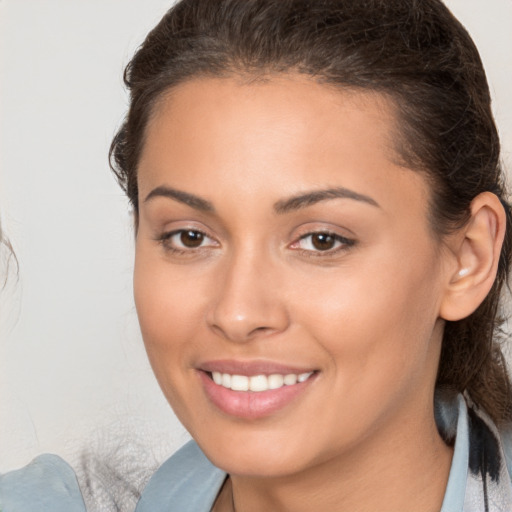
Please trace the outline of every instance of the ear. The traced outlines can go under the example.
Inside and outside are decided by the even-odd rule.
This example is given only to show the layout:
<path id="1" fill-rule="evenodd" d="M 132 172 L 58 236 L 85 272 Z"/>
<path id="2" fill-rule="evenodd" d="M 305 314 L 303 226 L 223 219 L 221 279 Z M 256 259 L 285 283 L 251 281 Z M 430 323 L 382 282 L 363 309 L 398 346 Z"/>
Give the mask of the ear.
<path id="1" fill-rule="evenodd" d="M 449 321 L 455 321 L 463 319 L 472 314 L 483 301 L 489 292 L 495 280 L 506 227 L 506 217 L 504 208 L 497 196 L 489 192 L 485 192 L 478 195 L 471 203 L 471 218 L 455 237 L 455 241 L 452 250 L 456 258 L 456 268 L 450 275 L 440 309 L 440 317 Z"/>

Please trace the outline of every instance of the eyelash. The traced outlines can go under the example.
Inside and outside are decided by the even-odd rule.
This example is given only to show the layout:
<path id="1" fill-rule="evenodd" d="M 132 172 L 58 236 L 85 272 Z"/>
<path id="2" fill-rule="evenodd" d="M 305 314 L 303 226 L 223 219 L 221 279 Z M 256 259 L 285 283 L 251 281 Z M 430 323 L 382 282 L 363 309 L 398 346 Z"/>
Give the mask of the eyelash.
<path id="1" fill-rule="evenodd" d="M 310 232 L 303 235 L 295 242 L 289 246 L 293 248 L 302 254 L 307 257 L 314 258 L 331 257 L 347 250 L 355 245 L 356 241 L 342 236 L 327 230 L 320 230 L 318 231 Z M 335 243 L 339 244 L 338 246 L 331 249 L 322 250 L 302 249 L 299 247 L 294 248 L 302 241 L 315 236 L 324 235 L 333 238 Z"/>
<path id="2" fill-rule="evenodd" d="M 163 247 L 167 251 L 177 255 L 191 255 L 196 253 L 207 248 L 207 247 L 202 246 L 186 248 L 187 247 L 177 247 L 176 245 L 172 245 L 172 238 L 176 236 L 180 236 L 187 232 L 190 233 L 201 236 L 205 239 L 214 240 L 204 232 L 200 230 L 196 229 L 178 229 L 170 232 L 164 233 L 156 239 Z"/>
<path id="3" fill-rule="evenodd" d="M 351 247 L 355 245 L 356 241 L 326 230 L 324 231 L 320 230 L 301 235 L 298 240 L 289 245 L 290 248 L 299 252 L 304 256 L 312 258 L 331 257 L 341 252 L 347 251 Z M 208 249 L 211 245 L 206 247 L 201 245 L 194 247 L 178 247 L 170 244 L 173 237 L 182 235 L 185 233 L 193 233 L 197 236 L 205 237 L 203 239 L 214 240 L 204 232 L 197 229 L 178 229 L 163 234 L 156 239 L 162 245 L 165 250 L 177 255 L 191 255 L 203 250 Z M 321 235 L 332 237 L 338 246 L 330 249 L 323 250 L 305 249 L 298 247 L 300 242 L 312 237 Z M 219 243 L 215 242 L 214 246 Z"/>

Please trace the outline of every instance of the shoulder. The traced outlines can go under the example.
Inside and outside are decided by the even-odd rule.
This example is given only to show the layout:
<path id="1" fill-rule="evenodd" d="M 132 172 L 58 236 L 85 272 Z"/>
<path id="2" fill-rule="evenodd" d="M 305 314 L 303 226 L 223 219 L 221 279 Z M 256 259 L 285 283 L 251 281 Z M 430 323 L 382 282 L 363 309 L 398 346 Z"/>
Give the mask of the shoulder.
<path id="1" fill-rule="evenodd" d="M 85 512 L 85 507 L 75 475 L 70 466 L 59 457 L 55 455 L 40 455 L 29 464 L 21 469 L 0 475 L 0 512 L 29 512 L 37 510 L 39 512 Z"/>
<path id="2" fill-rule="evenodd" d="M 226 473 L 214 466 L 206 457 L 194 441 L 190 441 L 179 450 L 158 469 L 152 477 L 143 492 L 135 512 L 155 512 L 159 510 L 164 510 L 168 512 L 193 512 L 210 511 L 218 493 L 226 477 Z"/>

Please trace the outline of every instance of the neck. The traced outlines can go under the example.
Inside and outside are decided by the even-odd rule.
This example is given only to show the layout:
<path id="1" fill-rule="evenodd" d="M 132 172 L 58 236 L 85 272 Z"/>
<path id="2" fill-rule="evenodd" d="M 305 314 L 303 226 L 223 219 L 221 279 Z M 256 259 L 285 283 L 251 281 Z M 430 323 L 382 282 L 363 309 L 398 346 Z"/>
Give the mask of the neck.
<path id="1" fill-rule="evenodd" d="M 274 478 L 251 477 L 232 475 L 224 488 L 214 509 L 215 512 L 254 512 L 264 510 L 272 510 L 276 512 L 308 512 L 312 510 L 328 510 L 334 512 L 347 512 L 413 510 L 417 512 L 431 512 L 440 511 L 451 464 L 452 449 L 445 444 L 439 436 L 431 408 L 422 415 L 408 415 L 401 419 L 400 426 L 385 426 L 363 443 L 341 454 L 297 474 Z"/>

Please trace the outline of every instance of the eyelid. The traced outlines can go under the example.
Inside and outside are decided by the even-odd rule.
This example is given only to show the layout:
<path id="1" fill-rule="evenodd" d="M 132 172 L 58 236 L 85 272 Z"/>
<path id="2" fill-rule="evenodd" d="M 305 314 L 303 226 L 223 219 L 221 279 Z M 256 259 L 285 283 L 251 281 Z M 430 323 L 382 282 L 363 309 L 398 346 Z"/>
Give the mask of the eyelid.
<path id="1" fill-rule="evenodd" d="M 157 242 L 163 246 L 163 249 L 172 253 L 181 254 L 189 253 L 188 254 L 196 253 L 202 250 L 220 246 L 220 243 L 212 236 L 208 234 L 206 230 L 191 226 L 186 226 L 178 228 L 171 229 L 160 234 L 155 238 Z M 190 247 L 175 245 L 174 247 L 171 242 L 172 238 L 185 232 L 194 232 L 203 235 L 204 239 L 210 241 L 210 243 L 204 244 L 204 243 L 197 247 Z"/>
<path id="2" fill-rule="evenodd" d="M 180 218 L 178 217 L 174 219 L 167 219 L 160 222 L 155 221 L 152 229 L 154 240 L 160 240 L 171 236 L 177 233 L 188 231 L 192 231 L 200 233 L 209 238 L 216 240 L 218 239 L 211 227 L 200 221 L 186 217 Z"/>
<path id="3" fill-rule="evenodd" d="M 313 231 L 300 236 L 296 240 L 293 244 L 295 244 L 309 237 L 316 235 L 321 235 L 319 234 L 327 235 L 333 237 L 337 242 L 344 243 L 348 245 L 352 245 L 356 242 L 354 240 L 330 231 L 326 230 L 319 230 L 317 231 Z"/>
<path id="4" fill-rule="evenodd" d="M 298 236 L 295 239 L 289 246 L 293 250 L 300 252 L 309 257 L 331 257 L 341 252 L 346 251 L 358 243 L 354 238 L 349 238 L 336 232 L 335 230 L 327 228 L 321 228 L 309 229 Z M 323 234 L 331 236 L 335 239 L 336 244 L 333 248 L 324 250 L 318 249 L 304 249 L 299 246 L 300 242 L 308 238 L 318 234 Z"/>

